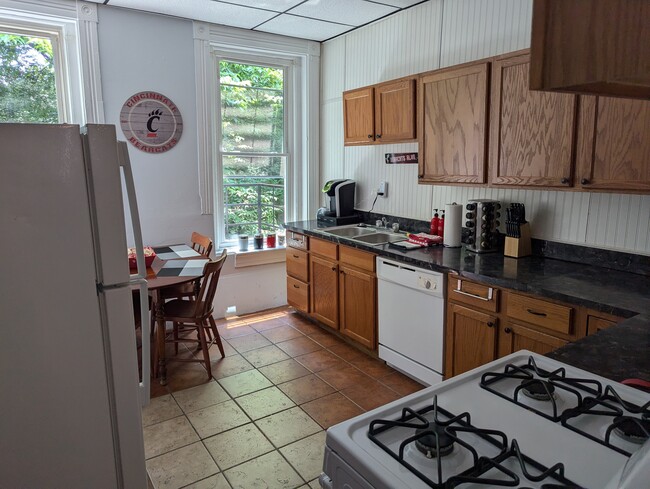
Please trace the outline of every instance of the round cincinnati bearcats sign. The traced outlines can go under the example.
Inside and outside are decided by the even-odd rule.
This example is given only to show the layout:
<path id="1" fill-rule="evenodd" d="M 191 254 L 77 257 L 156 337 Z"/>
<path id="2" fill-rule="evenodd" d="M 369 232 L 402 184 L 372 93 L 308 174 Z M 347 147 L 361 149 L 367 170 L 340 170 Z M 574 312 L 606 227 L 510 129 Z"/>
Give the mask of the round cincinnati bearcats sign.
<path id="1" fill-rule="evenodd" d="M 176 105 L 167 97 L 157 92 L 146 91 L 135 94 L 124 103 L 120 115 L 120 122 L 122 130 L 131 144 L 142 151 L 149 153 L 163 153 L 174 147 L 178 142 L 182 134 L 183 124 L 181 115 Z"/>

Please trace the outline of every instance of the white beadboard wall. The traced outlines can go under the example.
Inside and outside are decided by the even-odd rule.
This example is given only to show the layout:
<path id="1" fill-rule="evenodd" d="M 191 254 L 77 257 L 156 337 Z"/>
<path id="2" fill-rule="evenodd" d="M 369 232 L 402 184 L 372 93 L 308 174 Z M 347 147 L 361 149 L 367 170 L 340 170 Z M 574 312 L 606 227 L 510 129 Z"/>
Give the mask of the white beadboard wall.
<path id="1" fill-rule="evenodd" d="M 418 143 L 352 147 L 343 147 L 342 91 L 407 75 L 435 69 L 529 47 L 532 10 L 532 0 L 431 0 L 323 44 L 321 53 L 321 183 L 333 178 L 350 178 L 357 181 L 356 207 L 368 211 L 374 199 L 377 185 L 381 180 L 389 183 L 388 198 L 379 198 L 374 206 L 375 211 L 397 216 L 426 220 L 431 218 L 432 210 L 453 202 L 466 203 L 469 199 L 490 198 L 505 202 L 525 202 L 534 237 L 551 240 L 620 250 L 650 255 L 650 196 L 572 192 L 417 185 L 417 165 L 385 165 L 384 154 L 388 152 L 410 152 L 418 150 Z"/>

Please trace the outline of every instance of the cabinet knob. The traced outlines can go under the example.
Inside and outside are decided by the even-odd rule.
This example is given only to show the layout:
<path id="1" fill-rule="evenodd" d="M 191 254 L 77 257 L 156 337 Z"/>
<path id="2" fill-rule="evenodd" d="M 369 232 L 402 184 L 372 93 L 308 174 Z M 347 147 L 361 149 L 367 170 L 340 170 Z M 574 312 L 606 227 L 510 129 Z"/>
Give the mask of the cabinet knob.
<path id="1" fill-rule="evenodd" d="M 504 330 L 505 333 L 508 334 L 512 333 L 512 329 L 508 327 L 507 326 Z"/>
<path id="2" fill-rule="evenodd" d="M 373 138 L 373 135 L 372 134 L 368 134 L 368 138 L 371 139 Z"/>
<path id="3" fill-rule="evenodd" d="M 376 137 L 378 139 L 380 139 L 382 137 L 381 134 L 377 134 Z"/>
<path id="4" fill-rule="evenodd" d="M 336 271 L 336 267 L 332 267 L 331 269 L 332 271 Z"/>
<path id="5" fill-rule="evenodd" d="M 564 177 L 564 178 L 561 179 L 561 183 L 564 185 L 565 185 L 569 184 L 569 178 Z"/>
<path id="6" fill-rule="evenodd" d="M 581 184 L 584 185 L 588 185 L 590 183 L 589 179 L 585 178 L 582 178 L 581 180 Z"/>
<path id="7" fill-rule="evenodd" d="M 487 326 L 491 328 L 495 326 L 495 323 L 491 321 L 489 322 L 487 322 Z"/>

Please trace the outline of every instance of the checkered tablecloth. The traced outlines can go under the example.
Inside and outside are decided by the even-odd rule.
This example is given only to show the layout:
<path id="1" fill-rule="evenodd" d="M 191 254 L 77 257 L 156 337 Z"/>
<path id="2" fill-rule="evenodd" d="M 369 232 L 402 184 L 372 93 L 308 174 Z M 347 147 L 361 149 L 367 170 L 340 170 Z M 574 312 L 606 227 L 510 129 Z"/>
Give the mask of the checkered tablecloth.
<path id="1" fill-rule="evenodd" d="M 157 256 L 162 260 L 173 260 L 183 258 L 194 258 L 202 255 L 196 251 L 189 246 L 184 244 L 178 245 L 164 246 L 156 247 L 152 247 Z"/>
<path id="2" fill-rule="evenodd" d="M 157 273 L 157 277 L 173 277 L 194 276 L 198 276 L 202 275 L 204 266 L 209 260 L 205 259 L 201 259 L 185 260 L 177 259 L 165 262 L 161 269 Z"/>

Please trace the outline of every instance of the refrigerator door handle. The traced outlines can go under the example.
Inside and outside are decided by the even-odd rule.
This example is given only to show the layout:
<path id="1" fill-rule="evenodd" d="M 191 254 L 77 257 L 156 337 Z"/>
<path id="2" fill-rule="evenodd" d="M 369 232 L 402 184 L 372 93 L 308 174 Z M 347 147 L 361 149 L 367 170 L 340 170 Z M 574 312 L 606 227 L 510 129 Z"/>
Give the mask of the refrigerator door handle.
<path id="1" fill-rule="evenodd" d="M 141 360 L 142 382 L 140 383 L 141 403 L 144 406 L 149 404 L 150 392 L 150 322 L 148 302 L 148 288 L 146 278 L 147 274 L 145 262 L 142 236 L 133 175 L 126 141 L 117 141 L 119 163 L 124 175 L 125 185 L 136 251 L 137 274 L 131 275 L 130 283 L 138 285 L 140 292 L 140 305 L 142 341 Z"/>

